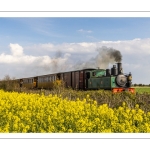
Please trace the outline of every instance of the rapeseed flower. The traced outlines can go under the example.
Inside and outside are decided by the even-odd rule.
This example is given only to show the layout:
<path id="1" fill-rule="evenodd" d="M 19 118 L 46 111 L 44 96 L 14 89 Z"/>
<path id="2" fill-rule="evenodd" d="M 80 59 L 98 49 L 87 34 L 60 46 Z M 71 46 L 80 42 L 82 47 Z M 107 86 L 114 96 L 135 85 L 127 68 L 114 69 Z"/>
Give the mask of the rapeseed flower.
<path id="1" fill-rule="evenodd" d="M 9 133 L 13 132 L 14 133 L 27 133 L 31 132 L 36 133 L 60 133 L 58 132 L 78 133 L 109 132 L 124 132 L 122 133 L 130 132 L 128 133 L 137 132 L 150 132 L 150 112 L 146 113 L 140 109 L 139 105 L 135 105 L 135 109 L 128 108 L 125 102 L 118 108 L 109 108 L 107 104 L 104 104 L 99 106 L 95 100 L 90 99 L 89 94 L 82 99 L 77 98 L 75 101 L 72 101 L 67 98 L 63 98 L 60 96 L 49 94 L 51 95 L 45 96 L 44 94 L 38 95 L 40 94 L 31 94 L 12 92 L 5 92 L 2 90 L 0 90 L 0 132 L 3 133 L 7 132 Z"/>

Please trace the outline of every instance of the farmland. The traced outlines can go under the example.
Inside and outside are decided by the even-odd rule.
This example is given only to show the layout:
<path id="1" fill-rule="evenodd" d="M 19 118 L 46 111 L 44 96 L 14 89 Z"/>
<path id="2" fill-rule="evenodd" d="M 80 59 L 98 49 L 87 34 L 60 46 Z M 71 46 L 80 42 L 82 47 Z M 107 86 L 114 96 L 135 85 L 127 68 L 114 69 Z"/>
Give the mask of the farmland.
<path id="1" fill-rule="evenodd" d="M 59 89 L 51 91 L 44 90 L 37 93 L 33 93 L 32 91 L 20 92 L 6 92 L 0 89 L 0 113 L 1 117 L 0 122 L 0 132 L 3 133 L 7 132 L 10 133 L 50 133 L 66 133 L 70 132 L 77 133 L 100 133 L 104 132 L 123 133 L 132 133 L 150 132 L 150 108 L 149 104 L 150 100 L 150 96 L 149 93 L 139 94 L 141 93 L 132 94 L 125 92 L 126 93 L 113 94 L 109 91 L 97 90 L 99 91 L 76 91 L 69 89 Z"/>
<path id="2" fill-rule="evenodd" d="M 101 133 L 105 132 L 122 133 L 141 133 L 150 132 L 150 87 L 135 87 L 137 93 L 133 94 L 127 92 L 113 94 L 111 91 L 103 90 L 92 90 L 86 91 L 67 89 L 62 86 L 57 86 L 52 90 L 31 90 L 24 88 L 19 88 L 17 84 L 10 84 L 14 86 L 11 86 L 7 81 L 7 84 L 2 84 L 0 88 L 4 88 L 4 90 L 0 90 L 0 132 L 3 133 L 56 133 L 69 133 L 67 132 L 76 133 Z"/>
<path id="3" fill-rule="evenodd" d="M 136 90 L 136 92 L 141 93 L 150 93 L 150 86 L 146 86 L 148 87 L 134 87 Z"/>

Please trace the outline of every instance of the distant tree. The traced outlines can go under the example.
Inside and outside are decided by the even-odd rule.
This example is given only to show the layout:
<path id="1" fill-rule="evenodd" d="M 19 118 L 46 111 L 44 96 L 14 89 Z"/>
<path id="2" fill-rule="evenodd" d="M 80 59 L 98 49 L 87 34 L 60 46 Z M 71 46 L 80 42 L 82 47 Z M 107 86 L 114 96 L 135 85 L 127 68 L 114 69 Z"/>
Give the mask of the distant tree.
<path id="1" fill-rule="evenodd" d="M 18 89 L 18 85 L 19 85 L 17 81 L 17 79 L 16 81 L 14 77 L 11 79 L 9 75 L 5 75 L 5 76 L 0 82 L 0 89 L 2 89 L 6 91 L 16 91 L 14 90 Z"/>
<path id="2" fill-rule="evenodd" d="M 10 76 L 9 75 L 5 75 L 4 79 L 2 80 L 7 81 L 11 80 Z"/>
<path id="3" fill-rule="evenodd" d="M 137 86 L 136 82 L 134 85 L 135 86 Z"/>
<path id="4" fill-rule="evenodd" d="M 139 84 L 139 86 L 142 86 L 142 84 Z"/>

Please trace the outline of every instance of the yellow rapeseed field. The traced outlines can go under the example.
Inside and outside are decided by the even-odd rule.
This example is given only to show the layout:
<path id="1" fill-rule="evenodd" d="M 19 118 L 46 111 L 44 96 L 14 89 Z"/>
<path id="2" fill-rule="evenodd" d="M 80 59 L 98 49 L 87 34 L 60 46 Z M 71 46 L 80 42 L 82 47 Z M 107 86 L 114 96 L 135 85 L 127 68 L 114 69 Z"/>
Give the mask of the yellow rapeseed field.
<path id="1" fill-rule="evenodd" d="M 46 96 L 38 94 L 32 94 L 12 92 L 5 92 L 2 90 L 0 90 L 0 132 L 3 133 L 7 132 L 10 133 L 44 133 L 44 132 L 49 133 L 59 133 L 61 132 L 66 133 L 70 132 L 77 133 L 92 133 L 111 132 L 115 133 L 118 132 L 123 133 L 128 132 L 126 133 L 139 132 L 150 132 L 150 112 L 146 113 L 140 109 L 138 105 L 136 105 L 135 109 L 129 109 L 124 102 L 121 107 L 115 109 L 110 108 L 105 104 L 98 106 L 96 101 L 90 99 L 88 94 L 82 101 L 78 97 L 75 101 L 71 101 L 68 99 L 63 99 L 61 96 L 51 95 Z"/>

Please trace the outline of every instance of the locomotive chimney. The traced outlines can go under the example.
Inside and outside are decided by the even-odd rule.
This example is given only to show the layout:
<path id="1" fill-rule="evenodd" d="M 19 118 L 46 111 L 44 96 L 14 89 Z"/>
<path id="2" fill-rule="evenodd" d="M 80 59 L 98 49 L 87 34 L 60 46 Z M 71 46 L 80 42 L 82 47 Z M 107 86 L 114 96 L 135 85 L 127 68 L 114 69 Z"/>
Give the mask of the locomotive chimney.
<path id="1" fill-rule="evenodd" d="M 117 63 L 117 68 L 118 66 L 117 70 L 118 68 L 118 74 L 119 74 L 123 73 L 122 67 L 122 63 Z"/>

